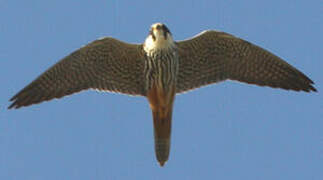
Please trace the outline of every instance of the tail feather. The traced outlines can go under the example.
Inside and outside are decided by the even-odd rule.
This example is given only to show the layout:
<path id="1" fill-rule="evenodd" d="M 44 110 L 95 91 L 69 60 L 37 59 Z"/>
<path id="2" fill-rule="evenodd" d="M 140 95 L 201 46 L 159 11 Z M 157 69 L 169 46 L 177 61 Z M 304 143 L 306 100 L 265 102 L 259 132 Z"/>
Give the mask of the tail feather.
<path id="1" fill-rule="evenodd" d="M 161 166 L 163 166 L 168 159 L 169 158 L 170 146 L 171 127 L 172 113 L 172 108 L 168 109 L 161 109 L 153 111 L 154 127 L 155 147 L 155 151 L 157 159 Z"/>
<path id="2" fill-rule="evenodd" d="M 154 130 L 155 146 L 155 151 L 157 159 L 162 167 L 168 159 L 170 150 L 171 123 L 172 119 L 172 112 L 175 93 L 175 86 L 170 87 L 166 93 L 163 88 L 158 88 L 158 86 L 153 86 L 149 92 L 147 93 L 147 97 L 149 101 L 150 107 L 152 111 L 153 117 Z"/>

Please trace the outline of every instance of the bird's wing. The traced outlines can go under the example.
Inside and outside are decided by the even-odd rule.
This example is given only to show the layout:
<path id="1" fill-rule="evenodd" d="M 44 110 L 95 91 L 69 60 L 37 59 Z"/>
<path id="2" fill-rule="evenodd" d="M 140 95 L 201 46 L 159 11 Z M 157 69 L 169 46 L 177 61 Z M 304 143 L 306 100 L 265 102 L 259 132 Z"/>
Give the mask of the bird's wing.
<path id="1" fill-rule="evenodd" d="M 144 77 L 143 73 L 144 65 L 144 53 L 141 45 L 130 44 L 111 38 L 107 37 L 102 39 L 94 41 L 70 54 L 50 68 L 9 100 L 14 102 L 8 108 L 17 108 L 50 100 L 54 98 L 60 98 L 67 95 L 91 88 L 99 90 L 123 93 L 133 95 L 145 95 L 144 84 Z"/>
<path id="2" fill-rule="evenodd" d="M 179 73 L 177 81 L 177 93 L 183 92 L 206 85 L 229 79 L 262 86 L 269 86 L 275 88 L 280 88 L 288 90 L 303 91 L 309 92 L 317 90 L 311 85 L 315 84 L 308 77 L 298 70 L 290 65 L 280 58 L 269 52 L 244 40 L 235 37 L 227 33 L 215 31 L 204 31 L 204 32 L 191 39 L 177 42 L 179 54 Z"/>

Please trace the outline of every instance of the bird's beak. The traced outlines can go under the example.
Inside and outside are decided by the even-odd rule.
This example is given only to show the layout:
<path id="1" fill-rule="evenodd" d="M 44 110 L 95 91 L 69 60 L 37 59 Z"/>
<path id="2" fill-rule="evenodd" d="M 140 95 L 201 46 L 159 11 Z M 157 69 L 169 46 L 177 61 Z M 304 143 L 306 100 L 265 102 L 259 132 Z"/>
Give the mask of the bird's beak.
<path id="1" fill-rule="evenodd" d="M 157 33 L 162 34 L 165 40 L 167 39 L 167 33 L 165 29 L 164 30 L 163 26 L 158 25 L 154 27 L 152 27 L 152 31 Z"/>

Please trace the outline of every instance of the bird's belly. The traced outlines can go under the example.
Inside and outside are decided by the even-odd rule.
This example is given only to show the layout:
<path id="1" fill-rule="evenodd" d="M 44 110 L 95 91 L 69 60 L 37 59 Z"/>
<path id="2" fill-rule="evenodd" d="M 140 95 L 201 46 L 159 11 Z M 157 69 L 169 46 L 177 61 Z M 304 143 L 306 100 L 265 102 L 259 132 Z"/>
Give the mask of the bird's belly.
<path id="1" fill-rule="evenodd" d="M 147 97 L 149 101 L 150 106 L 152 110 L 161 109 L 163 109 L 172 106 L 174 100 L 175 92 L 175 85 L 173 85 L 165 89 L 156 84 L 154 85 L 153 85 L 151 89 L 150 88 L 147 94 Z"/>
<path id="2" fill-rule="evenodd" d="M 147 97 L 150 103 L 151 108 L 154 109 L 157 107 L 159 108 L 168 107 L 172 105 L 174 97 L 175 92 L 176 82 L 178 70 L 178 56 L 176 51 L 162 51 L 156 52 L 149 54 L 147 61 L 145 70 L 146 78 Z"/>

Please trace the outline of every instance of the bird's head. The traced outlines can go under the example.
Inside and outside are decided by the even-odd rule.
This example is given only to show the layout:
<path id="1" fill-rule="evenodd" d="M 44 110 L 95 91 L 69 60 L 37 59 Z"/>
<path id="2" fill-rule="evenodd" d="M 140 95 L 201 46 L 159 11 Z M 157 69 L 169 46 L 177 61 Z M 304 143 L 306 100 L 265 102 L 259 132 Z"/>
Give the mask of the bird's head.
<path id="1" fill-rule="evenodd" d="M 167 26 L 161 23 L 156 23 L 151 26 L 148 37 L 146 39 L 144 44 L 145 48 L 145 50 L 150 50 L 167 48 L 171 47 L 175 44 L 174 43 L 171 33 L 167 27 Z"/>

